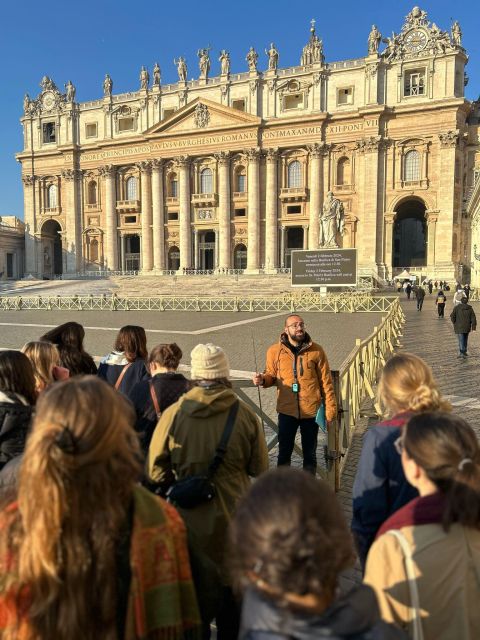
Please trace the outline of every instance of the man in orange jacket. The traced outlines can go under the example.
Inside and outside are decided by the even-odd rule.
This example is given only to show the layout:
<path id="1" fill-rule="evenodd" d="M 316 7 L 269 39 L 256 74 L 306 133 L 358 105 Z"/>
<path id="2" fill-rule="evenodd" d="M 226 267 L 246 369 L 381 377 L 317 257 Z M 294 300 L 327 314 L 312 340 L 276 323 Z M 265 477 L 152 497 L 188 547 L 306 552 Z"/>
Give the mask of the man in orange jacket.
<path id="1" fill-rule="evenodd" d="M 305 329 L 305 324 L 302 318 L 296 314 L 291 314 L 286 318 L 285 327 L 279 341 L 268 349 L 264 374 L 258 372 L 253 378 L 253 384 L 267 388 L 275 385 L 277 389 L 278 437 L 279 444 L 278 465 L 290 465 L 297 430 L 300 426 L 304 469 L 315 474 L 317 461 L 316 455 L 318 432 L 319 427 L 315 420 L 317 412 L 322 402 L 325 406 L 327 423 L 335 419 L 337 408 L 333 383 L 326 354 L 320 345 L 312 341 Z"/>

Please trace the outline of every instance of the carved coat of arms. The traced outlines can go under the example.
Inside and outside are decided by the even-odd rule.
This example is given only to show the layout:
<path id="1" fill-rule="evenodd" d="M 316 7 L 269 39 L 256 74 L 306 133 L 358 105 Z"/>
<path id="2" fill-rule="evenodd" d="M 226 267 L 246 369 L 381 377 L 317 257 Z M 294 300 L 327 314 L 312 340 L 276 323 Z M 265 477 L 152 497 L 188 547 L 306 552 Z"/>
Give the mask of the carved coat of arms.
<path id="1" fill-rule="evenodd" d="M 204 128 L 208 125 L 210 118 L 210 114 L 207 105 L 200 103 L 195 107 L 194 119 L 195 125 L 200 128 Z"/>

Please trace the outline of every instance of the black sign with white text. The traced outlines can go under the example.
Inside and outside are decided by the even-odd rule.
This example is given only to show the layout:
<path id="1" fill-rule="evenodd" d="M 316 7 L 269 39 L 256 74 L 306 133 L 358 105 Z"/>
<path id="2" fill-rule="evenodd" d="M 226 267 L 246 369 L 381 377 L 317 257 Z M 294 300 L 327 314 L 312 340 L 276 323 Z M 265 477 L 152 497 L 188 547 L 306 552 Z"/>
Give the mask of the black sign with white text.
<path id="1" fill-rule="evenodd" d="M 293 287 L 312 287 L 316 286 L 323 287 L 357 286 L 357 249 L 334 249 L 302 250 L 294 250 L 291 254 L 291 283 Z"/>

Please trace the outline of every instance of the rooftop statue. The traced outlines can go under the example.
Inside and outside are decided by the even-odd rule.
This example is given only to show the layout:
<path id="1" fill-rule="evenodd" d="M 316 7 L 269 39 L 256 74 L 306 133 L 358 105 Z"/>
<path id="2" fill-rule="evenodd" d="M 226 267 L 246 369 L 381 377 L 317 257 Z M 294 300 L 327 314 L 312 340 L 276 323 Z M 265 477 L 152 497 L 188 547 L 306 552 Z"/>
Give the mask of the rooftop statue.
<path id="1" fill-rule="evenodd" d="M 269 51 L 265 50 L 265 52 L 268 57 L 268 69 L 276 71 L 276 70 L 278 66 L 279 55 L 278 51 L 273 43 L 270 44 L 270 47 Z"/>
<path id="2" fill-rule="evenodd" d="M 382 38 L 381 34 L 376 25 L 372 25 L 372 28 L 368 38 L 368 53 L 373 54 L 377 53 Z"/>
<path id="3" fill-rule="evenodd" d="M 187 66 L 185 58 L 183 56 L 179 56 L 178 60 L 174 59 L 174 63 L 177 67 L 177 71 L 180 83 L 181 82 L 186 82 L 187 78 Z"/>
<path id="4" fill-rule="evenodd" d="M 104 80 L 103 85 L 104 96 L 111 96 L 112 94 L 113 82 L 111 78 L 108 73 L 107 73 Z"/>
<path id="5" fill-rule="evenodd" d="M 225 50 L 222 50 L 220 53 L 219 61 L 221 64 L 221 74 L 224 75 L 228 75 L 230 71 L 230 57 L 229 53 Z"/>
<path id="6" fill-rule="evenodd" d="M 142 67 L 140 73 L 139 80 L 140 78 L 140 89 L 147 90 L 149 85 L 150 77 L 147 69 L 143 66 Z"/>
<path id="7" fill-rule="evenodd" d="M 258 55 L 252 45 L 246 56 L 246 60 L 248 64 L 249 70 L 251 72 L 257 72 Z"/>
<path id="8" fill-rule="evenodd" d="M 153 69 L 153 86 L 159 86 L 161 81 L 161 71 L 157 61 Z"/>
<path id="9" fill-rule="evenodd" d="M 65 86 L 66 92 L 66 98 L 67 102 L 71 102 L 75 101 L 76 89 L 72 82 L 70 80 L 63 86 Z"/>
<path id="10" fill-rule="evenodd" d="M 210 59 L 209 52 L 211 48 L 209 45 L 209 47 L 197 50 L 197 55 L 199 59 L 200 78 L 207 80 L 210 69 Z"/>

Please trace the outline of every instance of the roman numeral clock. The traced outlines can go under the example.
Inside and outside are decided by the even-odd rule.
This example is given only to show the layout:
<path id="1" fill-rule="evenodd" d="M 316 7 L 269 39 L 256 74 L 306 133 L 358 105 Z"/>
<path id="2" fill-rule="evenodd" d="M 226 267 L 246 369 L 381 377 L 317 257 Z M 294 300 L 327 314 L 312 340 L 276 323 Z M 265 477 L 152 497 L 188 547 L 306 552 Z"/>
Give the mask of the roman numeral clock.
<path id="1" fill-rule="evenodd" d="M 422 50 L 426 47 L 428 39 L 427 35 L 425 31 L 421 29 L 413 29 L 406 35 L 404 43 L 405 49 L 412 53 L 416 53 Z"/>

